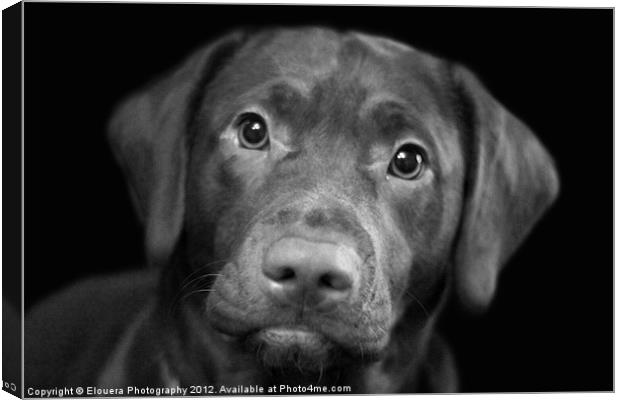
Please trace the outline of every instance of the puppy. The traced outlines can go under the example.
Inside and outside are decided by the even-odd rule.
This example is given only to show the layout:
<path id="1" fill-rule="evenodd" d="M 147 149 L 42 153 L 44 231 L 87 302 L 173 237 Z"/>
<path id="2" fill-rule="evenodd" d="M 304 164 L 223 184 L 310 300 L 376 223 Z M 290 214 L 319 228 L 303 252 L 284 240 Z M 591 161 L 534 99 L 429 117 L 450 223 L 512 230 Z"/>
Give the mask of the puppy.
<path id="1" fill-rule="evenodd" d="M 318 28 L 270 30 L 251 35 L 232 33 L 197 51 L 172 73 L 126 100 L 117 110 L 110 125 L 110 141 L 124 172 L 145 232 L 145 247 L 149 268 L 117 277 L 97 278 L 70 288 L 31 311 L 26 327 L 26 385 L 95 385 L 100 388 L 121 388 L 129 385 L 227 387 L 238 385 L 347 385 L 356 393 L 457 391 L 457 376 L 450 352 L 434 327 L 447 297 L 453 292 L 466 307 L 480 311 L 491 302 L 500 269 L 556 197 L 559 185 L 552 159 L 527 126 L 507 111 L 468 69 L 385 38 Z"/>

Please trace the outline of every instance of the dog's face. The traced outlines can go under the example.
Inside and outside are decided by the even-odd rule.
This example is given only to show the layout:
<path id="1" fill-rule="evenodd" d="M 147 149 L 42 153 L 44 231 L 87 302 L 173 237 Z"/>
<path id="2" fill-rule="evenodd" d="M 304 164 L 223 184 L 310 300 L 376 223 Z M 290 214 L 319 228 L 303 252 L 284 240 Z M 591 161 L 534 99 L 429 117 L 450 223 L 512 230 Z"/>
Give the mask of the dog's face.
<path id="1" fill-rule="evenodd" d="M 154 261 L 168 260 L 183 231 L 182 255 L 190 275 L 212 277 L 195 287 L 190 306 L 200 309 L 204 324 L 231 340 L 242 342 L 269 367 L 317 371 L 350 362 L 382 360 L 401 326 L 413 343 L 422 341 L 448 289 L 454 286 L 466 304 L 485 305 L 492 297 L 497 271 L 557 192 L 557 179 L 549 157 L 528 129 L 503 109 L 466 70 L 392 41 L 358 34 L 341 34 L 319 29 L 267 32 L 246 40 L 233 35 L 198 53 L 167 81 L 128 102 L 115 119 L 114 138 L 127 168 L 147 230 L 147 250 Z"/>
<path id="2" fill-rule="evenodd" d="M 267 363 L 279 366 L 295 360 L 307 367 L 329 366 L 338 350 L 372 359 L 386 347 L 392 327 L 410 303 L 416 305 L 416 318 L 425 319 L 425 311 L 436 303 L 458 219 L 463 172 L 456 130 L 451 120 L 444 117 L 448 102 L 434 86 L 440 72 L 418 66 L 429 61 L 413 52 L 355 36 L 346 40 L 322 32 L 309 35 L 298 33 L 285 34 L 255 50 L 241 52 L 222 70 L 200 106 L 188 177 L 186 226 L 192 265 L 198 268 L 214 259 L 226 260 L 209 296 L 205 296 L 209 320 L 220 330 L 234 336 L 252 335 Z"/>

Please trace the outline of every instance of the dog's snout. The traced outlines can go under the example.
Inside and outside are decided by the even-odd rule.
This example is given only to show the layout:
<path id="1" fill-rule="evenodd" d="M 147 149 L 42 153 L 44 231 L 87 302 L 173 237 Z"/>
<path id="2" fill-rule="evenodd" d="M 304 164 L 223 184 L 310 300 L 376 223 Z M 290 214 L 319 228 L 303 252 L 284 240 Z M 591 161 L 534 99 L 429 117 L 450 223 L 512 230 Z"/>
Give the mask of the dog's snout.
<path id="1" fill-rule="evenodd" d="M 301 305 L 322 310 L 327 310 L 347 301 L 357 290 L 359 270 L 361 260 L 353 249 L 347 246 L 333 243 L 317 242 L 299 238 L 285 238 L 277 241 L 267 250 L 262 267 L 263 281 L 266 292 L 278 302 L 291 305 Z"/>

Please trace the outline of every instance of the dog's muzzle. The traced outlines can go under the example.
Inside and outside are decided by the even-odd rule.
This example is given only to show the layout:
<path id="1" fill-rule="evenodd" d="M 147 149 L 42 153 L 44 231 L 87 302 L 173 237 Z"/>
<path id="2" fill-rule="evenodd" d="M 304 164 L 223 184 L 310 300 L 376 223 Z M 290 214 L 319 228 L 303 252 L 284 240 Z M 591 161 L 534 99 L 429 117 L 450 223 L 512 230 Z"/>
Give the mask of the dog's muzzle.
<path id="1" fill-rule="evenodd" d="M 359 271 L 362 261 L 355 251 L 348 245 L 293 236 L 280 238 L 269 247 L 265 253 L 258 284 L 263 293 L 277 306 L 293 310 L 299 315 L 299 320 L 303 321 L 303 314 L 328 314 L 340 305 L 346 305 L 356 294 L 359 288 Z M 278 366 L 291 363 L 309 369 L 315 369 L 328 364 L 336 346 L 322 333 L 309 329 L 302 321 L 300 325 L 266 327 L 254 335 L 253 340 L 261 350 L 263 360 L 267 365 Z"/>
<path id="2" fill-rule="evenodd" d="M 334 207 L 284 213 L 280 211 L 263 218 L 251 228 L 234 261 L 224 268 L 209 297 L 207 310 L 211 324 L 222 333 L 236 337 L 267 366 L 279 370 L 291 368 L 295 370 L 318 371 L 352 362 L 375 359 L 381 352 L 387 339 L 382 328 L 389 318 L 385 313 L 375 314 L 375 305 L 369 302 L 380 297 L 373 294 L 376 259 L 370 236 L 362 227 L 360 220 L 344 209 Z"/>

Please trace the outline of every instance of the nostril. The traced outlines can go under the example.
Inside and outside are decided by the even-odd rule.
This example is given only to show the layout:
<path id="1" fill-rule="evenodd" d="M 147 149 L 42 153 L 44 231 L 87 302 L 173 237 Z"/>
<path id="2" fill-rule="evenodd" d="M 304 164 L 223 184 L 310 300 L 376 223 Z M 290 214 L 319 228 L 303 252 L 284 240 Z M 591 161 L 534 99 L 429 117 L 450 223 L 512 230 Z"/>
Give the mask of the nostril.
<path id="1" fill-rule="evenodd" d="M 321 275 L 319 279 L 319 287 L 340 291 L 345 291 L 351 288 L 352 284 L 351 280 L 347 276 L 342 274 L 332 273 L 326 273 Z"/>
<path id="2" fill-rule="evenodd" d="M 290 280 L 294 279 L 296 274 L 295 275 L 295 270 L 292 268 L 287 266 L 282 268 L 278 277 L 277 280 L 281 281 Z"/>
<path id="3" fill-rule="evenodd" d="M 282 266 L 275 268 L 271 268 L 265 271 L 265 275 L 270 279 L 276 282 L 280 282 L 287 281 L 295 279 L 296 273 L 295 275 L 295 271 L 292 267 L 286 266 Z"/>

